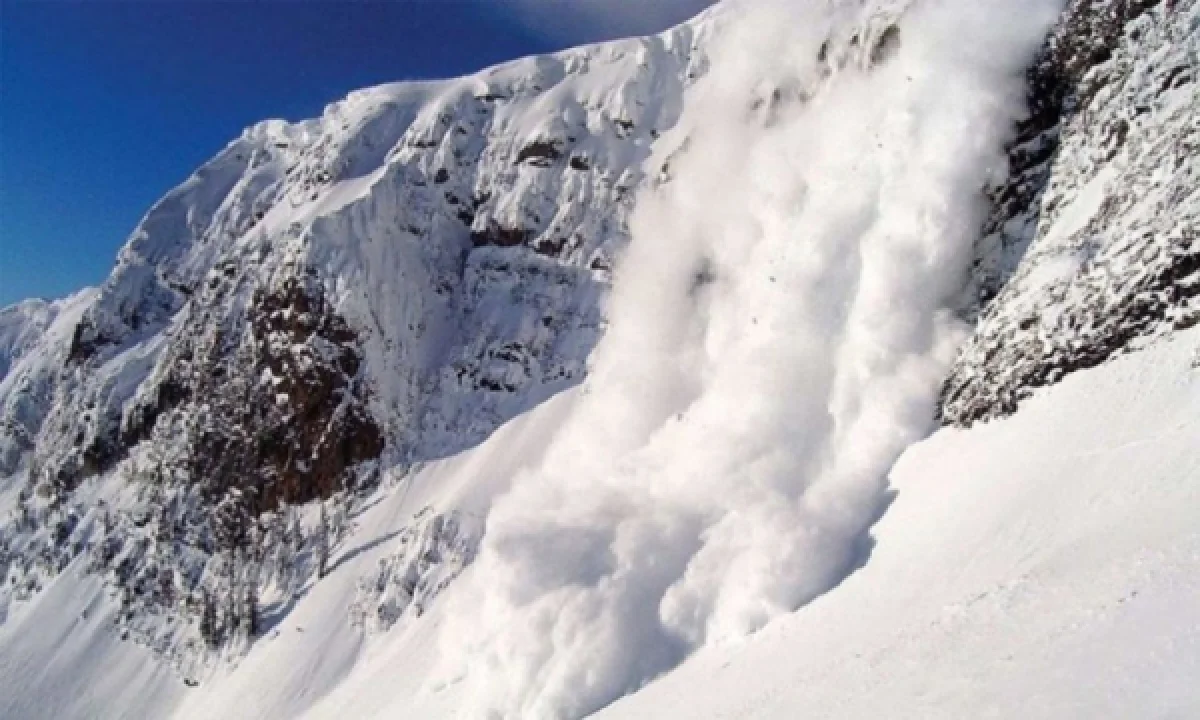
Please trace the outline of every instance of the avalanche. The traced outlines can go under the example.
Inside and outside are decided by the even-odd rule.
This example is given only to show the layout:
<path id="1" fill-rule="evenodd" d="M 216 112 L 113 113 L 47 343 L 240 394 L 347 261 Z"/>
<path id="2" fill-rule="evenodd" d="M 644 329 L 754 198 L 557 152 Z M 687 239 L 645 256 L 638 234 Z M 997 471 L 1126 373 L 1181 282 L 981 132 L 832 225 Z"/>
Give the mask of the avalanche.
<path id="1" fill-rule="evenodd" d="M 518 478 L 489 514 L 471 593 L 453 619 L 446 650 L 461 654 L 481 710 L 511 717 L 582 717 L 654 678 L 699 645 L 738 637 L 826 591 L 865 558 L 866 530 L 886 505 L 886 472 L 903 448 L 929 431 L 940 384 L 963 331 L 945 308 L 961 283 L 975 233 L 986 210 L 981 190 L 991 178 L 1024 98 L 1022 75 L 1053 16 L 1054 3 L 1032 2 L 927 3 L 882 10 L 850 4 L 759 4 L 733 19 L 712 51 L 712 70 L 689 100 L 676 132 L 689 139 L 668 183 L 644 196 L 634 212 L 632 244 L 617 270 L 609 307 L 610 328 L 598 348 L 579 409 L 565 422 L 540 469 Z"/>
<path id="2" fill-rule="evenodd" d="M 730 0 L 667 32 L 516 61 L 463 78 L 362 89 L 305 122 L 268 121 L 251 128 L 147 212 L 102 287 L 0 310 L 0 718 L 557 718 L 1185 717 L 1200 714 L 1198 413 L 1200 409 L 1200 197 L 1197 0 L 852 0 Z"/>

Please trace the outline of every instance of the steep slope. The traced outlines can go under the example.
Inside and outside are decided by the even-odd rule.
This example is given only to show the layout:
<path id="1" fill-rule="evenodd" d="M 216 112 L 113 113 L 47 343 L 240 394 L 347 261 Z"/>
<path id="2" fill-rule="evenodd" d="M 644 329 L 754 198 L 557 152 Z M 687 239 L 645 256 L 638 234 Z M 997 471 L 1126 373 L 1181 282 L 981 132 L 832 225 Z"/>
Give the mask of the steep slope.
<path id="1" fill-rule="evenodd" d="M 1157 335 L 1200 322 L 1200 171 L 1195 160 L 1200 140 L 1196 3 L 1152 0 L 1072 0 L 1030 74 L 1032 116 L 1025 121 L 1008 157 L 1013 172 L 1007 182 L 993 190 L 994 208 L 977 251 L 967 308 L 979 320 L 946 385 L 942 413 L 945 422 L 962 425 L 1011 413 L 1034 388 L 1052 384 L 1076 369 L 1098 365 L 1116 354 L 1136 349 Z"/>
<path id="2" fill-rule="evenodd" d="M 63 304 L 19 306 L 5 312 L 0 483 L 17 518 L 4 537 L 5 603 L 33 596 L 45 581 L 84 554 L 92 571 L 107 573 L 144 640 L 189 665 L 205 643 L 216 650 L 256 634 L 256 590 L 240 590 L 263 571 L 285 597 L 309 567 L 320 571 L 323 537 L 385 469 L 449 454 L 479 442 L 504 421 L 579 380 L 602 323 L 599 306 L 615 254 L 627 241 L 626 217 L 636 188 L 653 174 L 644 167 L 652 142 L 676 121 L 684 87 L 701 74 L 700 23 L 657 36 L 523 60 L 459 80 L 386 86 L 355 93 L 314 120 L 293 124 L 271 121 L 252 127 L 153 208 L 131 236 L 105 285 Z M 336 496 L 329 521 L 305 526 L 289 507 Z M 123 486 L 117 507 L 91 511 L 108 496 L 93 486 Z"/>
<path id="3" fill-rule="evenodd" d="M 1200 337 L 1193 328 L 1144 351 L 1068 377 L 1060 386 L 1037 392 L 1016 415 L 968 430 L 945 428 L 907 452 L 889 477 L 897 497 L 872 534 L 877 545 L 868 563 L 834 591 L 744 640 L 707 647 L 675 670 L 600 713 L 598 717 L 788 718 L 808 714 L 846 718 L 957 718 L 984 712 L 1000 717 L 1191 717 L 1200 707 L 1193 680 L 1200 666 L 1200 620 L 1193 601 L 1198 574 L 1196 421 L 1200 396 Z M 36 633 L 0 628 L 0 676 L 5 682 L 5 717 L 81 717 L 123 714 L 129 717 L 378 718 L 412 715 L 432 719 L 460 717 L 466 686 L 430 676 L 447 603 L 439 603 L 419 622 L 403 622 L 382 635 L 362 635 L 343 615 L 362 575 L 391 553 L 394 531 L 415 508 L 431 502 L 463 503 L 462 489 L 499 482 L 536 463 L 576 400 L 571 391 L 509 423 L 480 447 L 423 468 L 405 503 L 392 491 L 359 518 L 342 566 L 296 604 L 233 671 L 187 689 L 148 654 L 114 639 L 101 616 L 79 620 L 78 610 L 55 601 L 44 615 L 26 620 L 68 630 L 79 644 L 112 642 L 93 656 L 48 648 L 39 653 L 27 646 Z M 95 597 L 68 584 L 84 606 Z"/>
<path id="4" fill-rule="evenodd" d="M 3 400 L 0 428 L 0 471 L 8 478 L 13 477 L 28 453 L 33 449 L 38 429 L 50 404 L 54 380 L 59 367 L 65 362 L 65 347 L 81 316 L 95 295 L 95 290 L 85 290 L 69 298 L 53 302 L 31 300 L 0 310 L 0 396 Z M 10 481 L 0 487 L 5 493 L 14 490 Z"/>
<path id="5" fill-rule="evenodd" d="M 1200 457 L 1194 441 L 1200 436 L 1200 333 L 1193 329 L 1143 352 L 1069 377 L 1060 386 L 1035 394 L 1017 414 L 972 430 L 944 429 L 909 450 L 891 473 L 895 501 L 873 532 L 877 547 L 868 564 L 837 589 L 744 643 L 705 650 L 683 667 L 596 716 L 604 719 L 659 717 L 777 719 L 811 716 L 846 718 L 938 718 L 1193 717 L 1200 713 L 1200 611 L 1194 601 L 1200 591 L 1200 484 Z"/>
<path id="6" fill-rule="evenodd" d="M 383 87 L 360 92 L 329 108 L 324 118 L 294 125 L 271 121 L 251 129 L 156 206 L 134 232 L 114 271 L 74 330 L 68 352 L 71 367 L 81 368 L 91 386 L 98 375 L 130 374 L 114 394 L 86 387 L 54 400 L 50 427 L 33 423 L 24 430 L 41 437 L 41 456 L 78 454 L 45 470 L 72 483 L 111 466 L 152 427 L 159 414 L 195 392 L 180 365 L 211 377 L 211 367 L 236 355 L 249 325 L 262 335 L 281 332 L 285 351 L 313 333 L 336 344 L 343 338 L 367 361 L 362 382 L 371 386 L 371 414 L 392 445 L 410 446 L 424 398 L 453 394 L 441 411 L 462 410 L 462 416 L 426 419 L 447 438 L 471 443 L 513 411 L 502 400 L 525 386 L 568 381 L 578 372 L 576 351 L 560 358 L 553 341 L 588 345 L 595 336 L 594 290 L 624 236 L 623 219 L 651 139 L 674 121 L 684 79 L 689 72 L 692 32 L 687 26 L 668 36 L 523 61 L 460 81 Z M 513 316 L 535 315 L 527 328 L 482 306 L 501 298 L 516 306 Z M 270 325 L 275 318 L 314 314 L 313 324 Z M 537 290 L 522 298 L 518 285 L 541 273 Z M 130 367 L 136 347 L 153 369 Z M 95 406 L 83 428 L 75 417 L 90 404 Z M 539 304 L 556 306 L 553 317 L 540 312 Z M 256 371 L 270 363 L 255 355 Z M 483 357 L 506 346 L 508 355 Z"/>
<path id="7" fill-rule="evenodd" d="M 1054 16 L 1050 3 L 1022 2 L 1014 20 L 1011 3 L 893 3 L 751 7 L 712 46 L 712 68 L 686 106 L 680 126 L 691 140 L 670 182 L 644 196 L 633 214 L 633 242 L 617 268 L 609 310 L 610 327 L 595 351 L 579 409 L 568 418 L 544 461 L 492 505 L 466 599 L 447 625 L 448 663 L 464 674 L 473 716 L 550 718 L 586 716 L 674 667 L 692 651 L 750 634 L 835 587 L 869 553 L 868 529 L 888 505 L 887 471 L 906 446 L 928 433 L 939 386 L 964 330 L 946 307 L 964 276 L 977 226 L 986 209 L 984 194 L 1024 100 L 1022 74 Z M 760 116 L 745 113 L 755 85 L 778 89 L 778 99 Z M 746 57 L 752 42 L 763 51 Z"/>
<path id="8" fill-rule="evenodd" d="M 1071 376 L 1059 386 L 1035 394 L 1018 414 L 970 430 L 946 428 L 908 450 L 889 476 L 895 500 L 871 533 L 876 544 L 869 561 L 836 589 L 750 637 L 705 648 L 676 669 L 595 715 L 599 719 L 647 719 L 667 717 L 781 719 L 809 716 L 841 718 L 1086 717 L 1193 717 L 1200 709 L 1200 692 L 1193 681 L 1200 669 L 1200 612 L 1195 603 L 1200 567 L 1197 419 L 1200 411 L 1200 332 L 1193 328 L 1147 350 Z M 430 719 L 457 717 L 468 695 L 464 685 L 429 679 L 430 638 L 412 631 L 383 638 L 334 692 L 316 704 L 305 718 L 386 718 L 406 713 Z M 217 691 L 231 704 L 256 698 L 280 664 L 256 665 L 244 685 Z M 200 703 L 188 704 L 180 717 L 208 718 Z M 263 711 L 262 718 L 287 716 L 276 709 Z"/>
<path id="9" fill-rule="evenodd" d="M 837 716 L 1011 714 L 1028 694 L 1046 699 L 1044 715 L 1143 707 L 1158 697 L 1164 714 L 1198 706 L 1184 679 L 1198 661 L 1184 575 L 1193 574 L 1194 362 L 1196 303 L 1196 75 L 1200 6 L 1195 0 L 1072 0 L 1060 16 L 1053 1 L 851 0 L 718 9 L 663 34 L 522 60 L 457 80 L 389 85 L 354 93 L 312 121 L 254 126 L 147 213 L 103 286 L 54 303 L 29 301 L 0 314 L 0 716 L 271 717 L 369 715 L 577 717 L 599 710 L 614 716 L 785 717 L 837 708 Z M 903 452 L 933 429 L 935 415 L 956 428 Z M 998 618 L 1010 611 L 1028 622 L 1008 636 Z M 1185 629 L 1175 645 L 1155 616 Z M 1090 541 L 1120 561 L 1107 570 Z M 1091 694 L 1097 673 L 1114 692 Z"/>

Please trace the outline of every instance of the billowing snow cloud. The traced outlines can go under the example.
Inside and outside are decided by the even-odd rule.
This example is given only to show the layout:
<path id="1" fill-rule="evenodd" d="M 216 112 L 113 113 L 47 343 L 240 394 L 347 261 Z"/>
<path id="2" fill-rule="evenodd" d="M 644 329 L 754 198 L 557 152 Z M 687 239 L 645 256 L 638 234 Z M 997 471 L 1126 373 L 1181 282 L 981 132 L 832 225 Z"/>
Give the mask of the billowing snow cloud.
<path id="1" fill-rule="evenodd" d="M 618 270 L 609 307 L 610 326 L 578 405 L 539 470 L 521 477 L 493 506 L 467 601 L 443 639 L 468 667 L 482 715 L 528 718 L 580 717 L 637 688 L 702 644 L 739 638 L 833 587 L 860 561 L 869 528 L 886 502 L 886 473 L 902 449 L 929 431 L 937 389 L 963 331 L 944 307 L 959 287 L 984 206 L 980 190 L 1003 166 L 1003 144 L 1023 104 L 1022 72 L 1057 6 L 1053 0 L 940 0 L 880 3 L 888 12 L 870 12 L 859 2 L 751 3 L 726 20 L 710 72 L 688 101 L 679 132 L 688 136 L 687 149 L 671 161 L 672 180 L 642 197 L 633 222 L 634 240 Z"/>

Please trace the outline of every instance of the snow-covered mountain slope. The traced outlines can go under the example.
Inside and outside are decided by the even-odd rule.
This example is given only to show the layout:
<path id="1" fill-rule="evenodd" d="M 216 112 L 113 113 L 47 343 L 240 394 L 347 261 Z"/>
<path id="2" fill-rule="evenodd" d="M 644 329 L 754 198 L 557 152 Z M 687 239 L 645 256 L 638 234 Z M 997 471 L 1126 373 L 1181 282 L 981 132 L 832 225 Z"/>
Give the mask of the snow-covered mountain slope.
<path id="1" fill-rule="evenodd" d="M 1200 490 L 1195 440 L 1200 434 L 1200 334 L 1194 328 L 1146 351 L 1076 375 L 1033 398 L 1019 414 L 970 431 L 943 429 L 905 454 L 889 477 L 894 500 L 872 533 L 874 547 L 865 565 L 834 590 L 747 639 L 705 648 L 678 668 L 601 712 L 596 718 L 788 718 L 811 716 L 843 718 L 1082 717 L 1191 717 L 1200 711 L 1200 610 L 1194 601 L 1200 591 Z M 386 638 L 362 660 L 349 679 L 304 717 L 453 717 L 464 700 L 460 686 L 425 681 L 430 642 L 418 632 Z M 250 678 L 237 697 L 247 703 L 259 686 Z M 183 717 L 209 717 L 190 704 Z"/>
<path id="2" fill-rule="evenodd" d="M 1015 416 L 967 432 L 946 428 L 910 449 L 891 472 L 892 505 L 872 533 L 876 545 L 867 563 L 835 590 L 744 643 L 705 650 L 683 667 L 596 716 L 603 718 L 789 718 L 805 716 L 848 718 L 944 718 L 1193 717 L 1200 713 L 1200 609 L 1195 601 L 1200 594 L 1200 451 L 1200 333 L 1193 329 L 1147 351 L 1068 378 L 1059 386 L 1035 395 Z"/>
<path id="3" fill-rule="evenodd" d="M 1068 7 L 1030 74 L 1032 116 L 1024 122 L 1009 155 L 1012 176 L 992 193 L 996 202 L 977 249 L 968 314 L 981 316 L 947 383 L 943 418 L 961 424 L 1009 413 L 1035 388 L 1054 383 L 1073 370 L 1098 365 L 1117 353 L 1133 350 L 1157 334 L 1200 322 L 1200 172 L 1195 159 L 1200 140 L 1198 73 L 1200 44 L 1194 3 L 1151 0 L 1075 0 Z"/>
<path id="4" fill-rule="evenodd" d="M 362 399 L 387 444 L 408 452 L 422 423 L 431 446 L 472 443 L 524 405 L 507 402 L 516 391 L 547 384 L 545 395 L 577 378 L 599 323 L 595 296 L 626 233 L 624 219 L 652 139 L 674 124 L 687 76 L 696 74 L 691 25 L 666 35 L 521 61 L 458 81 L 388 86 L 362 91 L 328 108 L 323 118 L 291 125 L 272 120 L 250 129 L 153 208 L 122 251 L 117 267 L 73 328 L 67 363 L 87 376 L 86 387 L 66 389 L 70 378 L 55 378 L 50 422 L 22 424 L 39 439 L 39 456 L 62 455 L 47 472 L 64 472 L 68 484 L 112 465 L 169 409 L 195 400 L 195 377 L 242 349 L 257 371 L 308 341 L 349 342 L 364 361 Z M 285 318 L 306 313 L 310 304 L 318 305 L 317 327 Z M 445 407 L 426 409 L 429 398 L 446 398 Z M 318 325 L 345 322 L 345 332 Z M 249 323 L 257 344 L 246 347 Z"/>
<path id="5" fill-rule="evenodd" d="M 387 470 L 452 453 L 480 441 L 505 420 L 579 381 L 602 324 L 600 304 L 616 253 L 628 240 L 627 217 L 636 189 L 659 172 L 648 168 L 651 146 L 678 118 L 684 88 L 702 73 L 705 20 L 663 34 L 519 61 L 458 80 L 385 86 L 355 93 L 314 120 L 293 124 L 271 121 L 253 127 L 152 208 L 125 247 L 104 286 L 54 306 L 23 305 L 5 312 L 5 383 L 0 398 L 0 485 L 19 519 L 4 539 L 11 578 L 0 604 L 33 596 L 45 581 L 89 550 L 91 569 L 108 572 L 136 617 L 157 617 L 137 634 L 187 665 L 200 644 L 224 647 L 254 622 L 246 607 L 216 607 L 264 561 L 233 551 L 253 536 L 255 546 L 288 546 L 285 555 L 316 558 L 318 526 L 302 527 L 287 507 L 337 495 L 338 516 Z M 123 505 L 92 518 L 91 503 L 105 500 L 88 486 L 123 477 Z M 287 595 L 297 573 L 273 579 Z"/>
<path id="6" fill-rule="evenodd" d="M 1195 328 L 1038 393 L 1014 416 L 969 430 L 944 429 L 907 452 L 889 477 L 894 499 L 874 532 L 870 559 L 835 590 L 749 638 L 707 648 L 671 672 L 597 717 L 784 718 L 807 714 L 844 718 L 871 717 L 1189 717 L 1200 710 L 1194 679 L 1200 670 L 1200 615 L 1194 602 L 1200 559 L 1197 434 L 1200 415 L 1200 335 Z M 133 717 L 390 717 L 406 713 L 428 718 L 455 717 L 464 700 L 463 685 L 429 680 L 445 603 L 423 621 L 399 626 L 380 636 L 364 636 L 345 619 L 346 602 L 357 592 L 355 579 L 389 555 L 396 530 L 414 507 L 503 479 L 538 462 L 557 426 L 579 400 L 575 390 L 511 422 L 479 447 L 421 469 L 406 503 L 387 491 L 361 517 L 340 566 L 260 640 L 236 669 L 188 689 L 141 648 L 117 642 L 103 620 L 81 612 L 103 595 L 96 586 L 69 584 L 76 597 L 52 596 L 28 623 L 0 630 L 6 717 L 86 717 L 99 707 L 120 708 Z"/>
<path id="7" fill-rule="evenodd" d="M 310 122 L 264 122 L 246 132 L 147 213 L 103 286 L 54 303 L 26 302 L 0 315 L 0 717 L 94 717 L 501 716 L 790 717 L 799 714 L 1010 715 L 1043 697 L 1046 717 L 1156 706 L 1165 714 L 1196 710 L 1197 617 L 1186 601 L 1194 568 L 1195 382 L 1197 64 L 1200 6 L 1195 0 L 1072 0 L 979 0 L 802 1 L 722 6 L 667 33 L 519 61 L 460 79 L 357 91 Z"/>

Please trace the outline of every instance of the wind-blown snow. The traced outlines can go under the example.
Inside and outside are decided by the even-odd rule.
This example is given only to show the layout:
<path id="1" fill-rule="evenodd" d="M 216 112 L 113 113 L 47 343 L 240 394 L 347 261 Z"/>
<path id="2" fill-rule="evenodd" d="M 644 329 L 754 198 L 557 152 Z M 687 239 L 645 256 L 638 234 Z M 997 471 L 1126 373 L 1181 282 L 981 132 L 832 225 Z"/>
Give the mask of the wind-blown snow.
<path id="1" fill-rule="evenodd" d="M 632 222 L 634 240 L 616 275 L 609 311 L 611 327 L 598 348 L 580 406 L 565 424 L 540 469 L 523 475 L 493 506 L 466 604 L 443 636 L 443 648 L 469 662 L 479 711 L 514 717 L 581 717 L 649 681 L 697 646 L 744 635 L 828 590 L 850 571 L 868 546 L 867 530 L 886 503 L 886 473 L 902 449 L 928 432 L 938 386 L 962 332 L 944 307 L 959 284 L 983 208 L 980 189 L 1002 168 L 1002 145 L 1024 97 L 1020 75 L 1057 7 L 1051 0 L 934 2 L 872 15 L 856 3 L 758 5 L 735 18 L 675 132 L 688 138 L 683 156 L 672 160 L 672 180 L 640 200 Z M 900 43 L 886 42 L 891 58 L 873 68 L 868 56 L 895 19 Z"/>
<path id="2" fill-rule="evenodd" d="M 983 185 L 1006 174 L 1000 150 L 1026 91 L 1072 58 L 1039 64 L 1029 88 L 1019 78 L 1056 0 L 780 0 L 745 13 L 727 4 L 663 34 L 518 61 L 460 79 L 357 91 L 316 120 L 253 127 L 150 211 L 104 286 L 55 303 L 29 302 L 0 312 L 0 717 L 563 718 L 720 718 L 1196 715 L 1200 633 L 1196 610 L 1198 327 L 1192 327 L 1188 138 L 1196 5 L 1075 1 L 1043 48 L 1122 31 L 1119 45 L 1085 83 L 1098 91 L 1034 141 L 1009 149 L 1018 169 L 991 196 L 1017 188 L 1021 226 L 978 240 Z M 221 581 L 230 558 L 204 550 L 164 553 L 158 502 L 138 464 L 187 447 L 170 432 L 203 408 L 175 406 L 114 470 L 84 477 L 57 514 L 37 481 L 159 403 L 169 379 L 230 337 L 252 337 L 257 297 L 301 276 L 320 282 L 326 302 L 359 335 L 364 402 L 386 435 L 375 484 L 326 501 L 325 573 L 301 531 L 262 544 L 271 563 Z M 1009 414 L 1007 389 L 1034 387 L 1004 360 L 1056 363 L 1066 382 L 1035 391 L 1015 416 L 910 444 L 927 433 L 935 394 L 964 330 L 942 307 L 957 297 L 971 238 L 977 238 L 975 290 L 1009 279 L 950 372 L 941 418 L 954 385 L 989 375 L 967 408 Z M 196 617 L 142 603 L 155 576 L 184 598 L 253 587 L 261 624 L 221 647 L 197 646 Z M 1152 292 L 1170 323 L 1142 351 L 1078 373 L 1063 349 L 1102 359 L 1114 348 L 1090 321 Z M 1030 199 L 1022 156 L 1054 133 L 1062 137 L 1044 168 L 1045 195 Z M 125 554 L 109 566 L 92 566 L 111 510 Z M 289 510 L 299 531 L 323 526 L 316 503 Z M 231 381 L 259 378 L 260 366 L 232 365 Z M 993 354 L 1015 336 L 1023 349 Z"/>

